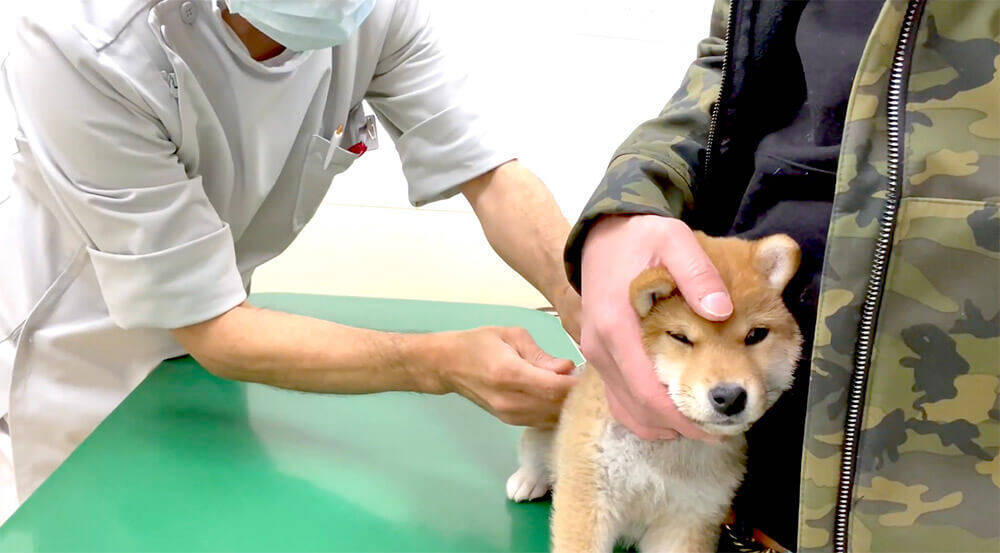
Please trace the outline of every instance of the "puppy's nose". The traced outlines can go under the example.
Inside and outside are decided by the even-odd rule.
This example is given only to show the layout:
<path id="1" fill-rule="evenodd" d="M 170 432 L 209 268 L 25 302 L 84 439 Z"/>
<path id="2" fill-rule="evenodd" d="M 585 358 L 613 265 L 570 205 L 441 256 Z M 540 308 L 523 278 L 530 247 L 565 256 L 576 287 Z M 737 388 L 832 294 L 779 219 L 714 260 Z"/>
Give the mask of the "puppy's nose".
<path id="1" fill-rule="evenodd" d="M 742 386 L 732 383 L 723 383 L 712 388 L 709 392 L 709 399 L 714 409 L 719 413 L 728 416 L 736 415 L 744 410 L 746 403 L 747 395 L 746 391 Z"/>

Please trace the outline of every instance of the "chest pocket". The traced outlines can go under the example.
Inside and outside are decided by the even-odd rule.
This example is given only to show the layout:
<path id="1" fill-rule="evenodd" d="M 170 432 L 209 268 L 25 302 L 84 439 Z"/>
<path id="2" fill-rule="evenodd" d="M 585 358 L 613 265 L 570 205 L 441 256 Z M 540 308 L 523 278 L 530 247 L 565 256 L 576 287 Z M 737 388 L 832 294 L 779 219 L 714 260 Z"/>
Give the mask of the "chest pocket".
<path id="1" fill-rule="evenodd" d="M 359 155 L 353 153 L 338 147 L 327 164 L 326 159 L 332 145 L 329 140 L 317 135 L 312 138 L 306 155 L 299 185 L 293 219 L 293 232 L 298 233 L 308 221 L 312 218 L 335 177 L 347 169 Z"/>
<path id="2" fill-rule="evenodd" d="M 292 223 L 294 233 L 298 233 L 314 215 L 327 192 L 334 178 L 348 169 L 355 160 L 362 155 L 345 149 L 357 144 L 364 144 L 367 150 L 377 149 L 377 137 L 374 130 L 374 119 L 366 116 L 360 104 L 352 109 L 342 130 L 343 134 L 337 147 L 331 152 L 333 145 L 330 140 L 318 135 L 312 137 L 303 164 Z"/>

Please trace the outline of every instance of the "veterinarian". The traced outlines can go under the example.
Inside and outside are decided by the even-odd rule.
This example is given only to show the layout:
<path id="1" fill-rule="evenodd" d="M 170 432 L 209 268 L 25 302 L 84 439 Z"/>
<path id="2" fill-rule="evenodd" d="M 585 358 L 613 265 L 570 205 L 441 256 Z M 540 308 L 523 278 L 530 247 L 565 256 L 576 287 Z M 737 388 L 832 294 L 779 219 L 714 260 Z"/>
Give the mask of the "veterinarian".
<path id="1" fill-rule="evenodd" d="M 582 352 L 602 373 L 611 410 L 618 421 L 644 439 L 705 438 L 669 401 L 640 342 L 638 321 L 628 303 L 628 284 L 646 266 L 662 265 L 671 273 L 692 310 L 712 321 L 726 320 L 734 310 L 720 277 L 692 237 L 691 227 L 714 234 L 754 237 L 783 232 L 798 240 L 804 262 L 783 296 L 807 337 L 806 359 L 799 366 L 794 386 L 750 432 L 748 473 L 735 507 L 737 540 L 804 551 L 998 551 L 1000 543 L 1000 465 L 998 447 L 1000 224 L 1000 4 L 992 1 L 907 0 L 839 2 L 831 0 L 757 2 L 717 0 L 710 31 L 678 92 L 657 117 L 641 125 L 621 146 L 571 235 L 566 254 L 570 278 L 583 291 Z"/>
<path id="2" fill-rule="evenodd" d="M 0 237 L 5 259 L 0 270 L 0 410 L 12 444 L 18 500 L 23 501 L 161 360 L 190 352 L 213 374 L 314 393 L 364 393 L 394 390 L 462 394 L 506 422 L 521 425 L 551 425 L 572 382 L 571 362 L 548 357 L 521 328 L 495 328 L 422 335 L 385 334 L 257 308 L 246 302 L 254 268 L 283 252 L 314 214 L 333 179 L 379 143 L 374 118 L 386 127 L 400 154 L 412 204 L 419 206 L 463 192 L 497 252 L 551 301 L 574 336 L 580 299 L 564 276 L 562 250 L 570 227 L 542 182 L 491 141 L 480 117 L 462 104 L 462 75 L 450 70 L 418 0 L 228 0 L 178 0 L 111 2 L 83 0 L 20 21 L 4 74 L 18 123 L 13 193 L 0 207 Z"/>

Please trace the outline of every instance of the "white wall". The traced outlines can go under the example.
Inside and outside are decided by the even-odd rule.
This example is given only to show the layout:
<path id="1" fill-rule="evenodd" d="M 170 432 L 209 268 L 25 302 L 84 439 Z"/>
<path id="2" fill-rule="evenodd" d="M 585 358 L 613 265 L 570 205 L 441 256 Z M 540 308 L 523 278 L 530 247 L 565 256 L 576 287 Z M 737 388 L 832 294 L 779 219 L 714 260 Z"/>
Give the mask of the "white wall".
<path id="1" fill-rule="evenodd" d="M 652 0 L 426 0 L 432 7 L 436 28 L 458 63 L 469 69 L 472 98 L 490 114 L 498 133 L 549 186 L 566 216 L 574 221 L 600 178 L 613 150 L 638 123 L 655 114 L 674 91 L 694 53 L 695 43 L 707 33 L 712 1 Z M 253 291 L 286 291 L 503 303 L 535 307 L 545 305 L 542 297 L 502 263 L 488 246 L 467 203 L 460 196 L 418 210 L 407 205 L 405 185 L 391 141 L 383 138 L 381 150 L 368 153 L 346 173 L 338 177 L 315 218 L 286 252 L 257 271 Z M 0 52 L 7 51 L 10 18 L 0 13 Z M 9 107 L 4 101 L 0 107 L 0 129 L 9 129 Z M 4 135 L 0 151 L 5 160 L 12 141 Z M 0 175 L 9 175 L 5 164 Z"/>

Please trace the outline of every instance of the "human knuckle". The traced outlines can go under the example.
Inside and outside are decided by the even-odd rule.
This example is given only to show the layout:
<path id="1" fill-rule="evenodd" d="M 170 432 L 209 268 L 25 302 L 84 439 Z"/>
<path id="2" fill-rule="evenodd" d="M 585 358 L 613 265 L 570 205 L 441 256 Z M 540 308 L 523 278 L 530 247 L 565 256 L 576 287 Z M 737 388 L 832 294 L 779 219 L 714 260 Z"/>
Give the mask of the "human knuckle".
<path id="1" fill-rule="evenodd" d="M 662 228 L 672 233 L 693 234 L 690 227 L 685 222 L 677 218 L 669 217 L 663 219 L 660 223 Z"/>
<path id="2" fill-rule="evenodd" d="M 557 385 L 548 385 L 546 386 L 542 386 L 538 388 L 538 396 L 544 401 L 551 404 L 559 402 L 565 393 L 565 390 L 561 387 Z"/>
<path id="3" fill-rule="evenodd" d="M 509 425 L 516 426 L 524 426 L 528 424 L 529 418 L 523 415 L 516 413 L 506 413 L 500 420 Z"/>
<path id="4" fill-rule="evenodd" d="M 536 420 L 528 415 L 520 413 L 515 414 L 511 414 L 508 418 L 508 424 L 515 426 L 528 426 L 532 424 Z"/>
<path id="5" fill-rule="evenodd" d="M 505 415 L 512 415 L 516 410 L 516 404 L 504 395 L 499 395 L 492 400 L 491 405 L 496 412 Z"/>
<path id="6" fill-rule="evenodd" d="M 491 364 L 485 372 L 485 377 L 488 382 L 494 385 L 498 385 L 506 383 L 510 378 L 510 373 L 507 367 L 503 364 Z"/>

